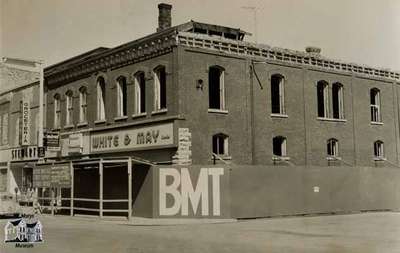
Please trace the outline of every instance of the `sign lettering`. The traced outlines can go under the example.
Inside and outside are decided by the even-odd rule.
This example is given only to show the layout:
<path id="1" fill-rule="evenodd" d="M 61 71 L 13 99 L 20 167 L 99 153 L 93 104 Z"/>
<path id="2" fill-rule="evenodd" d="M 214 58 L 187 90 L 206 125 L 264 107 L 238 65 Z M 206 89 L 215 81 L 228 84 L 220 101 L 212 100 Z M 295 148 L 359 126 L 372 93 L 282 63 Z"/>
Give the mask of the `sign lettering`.
<path id="1" fill-rule="evenodd" d="M 201 215 L 205 216 L 209 216 L 209 199 L 212 198 L 212 215 L 217 216 L 221 215 L 220 206 L 221 199 L 220 198 L 220 178 L 224 173 L 223 168 L 201 168 L 196 185 L 193 185 L 190 176 L 189 170 L 185 167 L 180 170 L 173 168 L 161 168 L 159 176 L 160 198 L 159 196 L 160 215 L 172 216 L 179 213 L 184 216 L 189 216 L 189 201 L 191 204 L 194 215 L 196 215 L 199 205 L 201 205 Z M 168 194 L 173 200 L 172 206 L 167 206 L 167 198 Z M 167 180 L 168 176 L 172 179 L 172 183 L 167 184 Z M 212 196 L 209 196 L 210 185 L 212 190 Z"/>

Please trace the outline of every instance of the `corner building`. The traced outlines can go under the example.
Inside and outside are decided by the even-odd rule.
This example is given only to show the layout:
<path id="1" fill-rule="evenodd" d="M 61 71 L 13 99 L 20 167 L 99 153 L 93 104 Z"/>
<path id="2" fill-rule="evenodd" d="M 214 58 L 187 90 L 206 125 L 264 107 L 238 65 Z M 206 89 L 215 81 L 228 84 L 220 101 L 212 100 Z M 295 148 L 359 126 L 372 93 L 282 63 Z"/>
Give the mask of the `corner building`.
<path id="1" fill-rule="evenodd" d="M 65 194 L 74 196 L 75 200 L 66 205 L 75 212 L 88 212 L 103 215 L 127 211 L 129 215 L 151 217 L 232 217 L 236 218 L 313 213 L 354 212 L 366 210 L 399 210 L 400 197 L 396 192 L 399 186 L 399 73 L 328 59 L 323 56 L 318 48 L 308 47 L 305 52 L 276 48 L 244 41 L 247 32 L 237 29 L 192 21 L 171 27 L 171 5 L 159 4 L 159 26 L 157 32 L 114 48 L 99 48 L 49 67 L 45 71 L 47 99 L 47 126 L 60 133 L 61 151 L 47 154 L 48 164 L 69 164 L 72 176 Z"/>

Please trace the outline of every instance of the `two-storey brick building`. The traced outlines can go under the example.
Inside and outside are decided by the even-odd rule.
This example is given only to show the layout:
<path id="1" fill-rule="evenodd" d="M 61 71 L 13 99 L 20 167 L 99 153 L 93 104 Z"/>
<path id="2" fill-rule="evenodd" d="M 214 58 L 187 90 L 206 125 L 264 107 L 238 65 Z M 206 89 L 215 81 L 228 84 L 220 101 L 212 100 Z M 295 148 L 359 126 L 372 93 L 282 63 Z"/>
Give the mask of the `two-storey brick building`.
<path id="1" fill-rule="evenodd" d="M 157 32 L 114 48 L 99 48 L 49 67 L 45 70 L 47 99 L 47 126 L 61 133 L 61 152 L 53 154 L 53 163 L 70 164 L 72 193 L 77 200 L 70 206 L 79 211 L 119 212 L 121 208 L 135 215 L 151 216 L 180 215 L 239 217 L 255 217 L 285 214 L 334 212 L 399 208 L 399 196 L 393 192 L 398 187 L 399 147 L 399 73 L 324 58 L 318 48 L 310 47 L 301 52 L 244 42 L 246 34 L 243 30 L 191 21 L 171 28 L 171 5 L 159 4 L 159 26 Z M 201 187 L 208 175 L 214 179 L 212 169 L 204 176 L 201 167 L 226 167 L 220 179 L 221 197 L 212 196 L 217 199 L 222 211 L 200 213 L 197 207 L 187 213 L 177 205 L 176 213 L 170 209 L 178 202 L 182 204 L 188 195 L 193 207 L 210 200 L 204 196 L 215 189 L 216 183 Z M 173 174 L 160 174 L 161 169 L 173 166 L 183 173 L 185 167 L 194 167 L 189 173 L 198 186 L 186 192 L 183 179 Z M 129 204 L 115 204 L 111 199 L 118 199 Z M 163 180 L 169 176 L 174 179 L 172 183 Z M 196 199 L 195 195 L 200 188 L 204 190 Z M 171 183 L 178 191 L 173 193 Z M 215 208 L 217 202 L 209 204 Z"/>

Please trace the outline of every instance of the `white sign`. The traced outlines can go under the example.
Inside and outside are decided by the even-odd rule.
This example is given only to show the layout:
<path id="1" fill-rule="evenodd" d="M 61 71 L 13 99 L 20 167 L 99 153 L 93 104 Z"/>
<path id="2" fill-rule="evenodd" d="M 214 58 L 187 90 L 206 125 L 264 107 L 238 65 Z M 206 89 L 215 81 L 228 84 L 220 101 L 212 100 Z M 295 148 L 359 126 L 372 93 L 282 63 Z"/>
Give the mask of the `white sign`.
<path id="1" fill-rule="evenodd" d="M 24 99 L 22 106 L 22 145 L 30 145 L 30 106 L 29 101 L 25 100 Z"/>
<path id="2" fill-rule="evenodd" d="M 212 199 L 212 215 L 216 216 L 220 216 L 220 178 L 224 173 L 224 168 L 201 168 L 198 178 L 197 183 L 194 188 L 191 180 L 189 171 L 186 167 L 179 170 L 174 168 L 160 168 L 159 175 L 159 201 L 160 215 L 164 215 L 171 216 L 179 213 L 184 216 L 189 215 L 189 202 L 190 200 L 194 215 L 196 215 L 198 207 L 201 203 L 201 215 L 205 216 L 209 216 L 209 202 L 211 196 Z M 167 195 L 171 195 L 174 201 L 173 206 L 167 207 Z M 167 186 L 167 177 L 172 177 L 172 183 Z M 210 197 L 209 193 L 210 184 L 211 185 L 212 192 Z"/>
<path id="3" fill-rule="evenodd" d="M 69 141 L 68 146 L 68 152 L 71 153 L 82 153 L 83 147 L 83 134 L 81 133 L 73 133 L 75 134 L 70 134 L 68 140 Z"/>
<path id="4" fill-rule="evenodd" d="M 148 147 L 154 147 L 173 144 L 173 123 L 164 124 L 138 128 L 133 128 L 125 130 L 115 131 L 96 134 L 97 133 L 92 134 L 90 138 L 91 140 L 91 152 L 106 151 L 112 151 L 124 149 L 136 149 Z"/>

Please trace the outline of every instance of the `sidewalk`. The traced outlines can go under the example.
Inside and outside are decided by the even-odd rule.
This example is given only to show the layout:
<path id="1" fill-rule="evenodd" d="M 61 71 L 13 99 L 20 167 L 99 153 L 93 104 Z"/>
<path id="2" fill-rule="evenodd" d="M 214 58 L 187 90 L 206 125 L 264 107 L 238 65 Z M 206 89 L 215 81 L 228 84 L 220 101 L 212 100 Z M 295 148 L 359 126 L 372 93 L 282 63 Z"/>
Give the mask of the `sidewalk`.
<path id="1" fill-rule="evenodd" d="M 152 218 L 136 217 L 132 217 L 129 222 L 126 217 L 118 216 L 108 216 L 101 218 L 97 216 L 85 215 L 74 215 L 73 217 L 65 215 L 57 215 L 53 216 L 49 214 L 43 214 L 38 216 L 38 218 L 49 219 L 53 219 L 69 221 L 81 221 L 106 223 L 110 223 L 119 225 L 140 226 L 170 226 L 179 225 L 202 224 L 210 224 L 233 223 L 238 221 L 235 219 L 222 219 L 200 218 Z"/>

